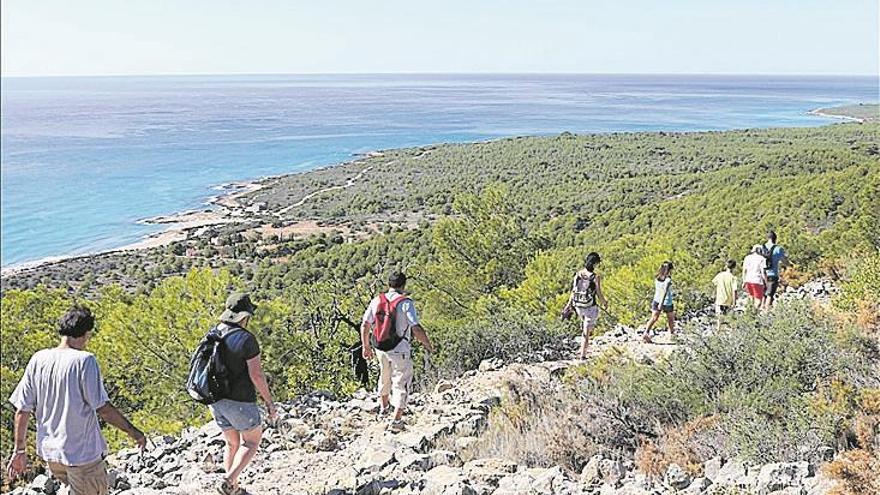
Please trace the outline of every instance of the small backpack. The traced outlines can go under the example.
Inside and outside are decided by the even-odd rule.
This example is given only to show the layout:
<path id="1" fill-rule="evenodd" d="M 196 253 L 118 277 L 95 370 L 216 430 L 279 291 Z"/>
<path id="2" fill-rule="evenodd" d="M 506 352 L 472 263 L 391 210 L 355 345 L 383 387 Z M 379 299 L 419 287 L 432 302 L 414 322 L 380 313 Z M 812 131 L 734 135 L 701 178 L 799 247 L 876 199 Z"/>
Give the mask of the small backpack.
<path id="1" fill-rule="evenodd" d="M 777 247 L 777 245 L 775 244 L 768 248 L 765 246 L 762 247 L 762 251 L 760 253 L 765 259 L 765 269 L 772 269 L 773 254 Z"/>
<path id="2" fill-rule="evenodd" d="M 221 348 L 224 344 L 224 338 L 241 329 L 234 329 L 222 336 L 218 328 L 214 326 L 205 336 L 198 345 L 191 358 L 189 374 L 186 383 L 186 390 L 195 401 L 207 405 L 212 404 L 224 398 L 228 393 L 229 388 L 228 377 L 228 370 L 221 356 Z"/>
<path id="3" fill-rule="evenodd" d="M 575 288 L 572 294 L 572 303 L 575 308 L 584 308 L 591 307 L 596 305 L 596 291 L 597 287 L 595 274 L 591 274 L 589 278 L 585 279 L 578 273 L 576 276 Z M 583 290 L 580 290 L 580 283 L 583 279 L 588 281 L 587 287 Z"/>
<path id="4" fill-rule="evenodd" d="M 385 294 L 380 294 L 371 333 L 371 345 L 380 350 L 385 351 L 389 351 L 395 348 L 405 337 L 400 336 L 396 328 L 396 314 L 397 306 L 409 298 L 403 297 L 399 297 L 393 300 L 389 300 Z"/>

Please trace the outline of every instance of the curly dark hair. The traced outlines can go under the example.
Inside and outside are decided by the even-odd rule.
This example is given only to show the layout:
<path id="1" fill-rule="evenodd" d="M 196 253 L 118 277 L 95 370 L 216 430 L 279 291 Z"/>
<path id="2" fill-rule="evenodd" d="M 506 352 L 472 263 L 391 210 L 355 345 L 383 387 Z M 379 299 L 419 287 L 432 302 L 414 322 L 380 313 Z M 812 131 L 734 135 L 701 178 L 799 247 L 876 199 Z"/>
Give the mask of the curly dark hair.
<path id="1" fill-rule="evenodd" d="M 75 306 L 70 309 L 59 319 L 58 326 L 58 331 L 60 335 L 76 338 L 82 337 L 87 332 L 93 330 L 95 321 L 94 317 L 89 309 L 83 306 Z"/>

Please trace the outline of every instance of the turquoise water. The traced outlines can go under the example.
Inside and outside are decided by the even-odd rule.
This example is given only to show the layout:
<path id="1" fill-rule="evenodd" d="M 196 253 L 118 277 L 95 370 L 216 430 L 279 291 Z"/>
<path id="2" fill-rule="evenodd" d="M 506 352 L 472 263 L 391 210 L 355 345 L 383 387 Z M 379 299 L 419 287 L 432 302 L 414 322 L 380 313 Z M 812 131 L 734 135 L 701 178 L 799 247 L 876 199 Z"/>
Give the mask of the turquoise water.
<path id="1" fill-rule="evenodd" d="M 139 219 L 199 207 L 224 183 L 304 170 L 348 160 L 355 153 L 440 142 L 459 142 L 528 134 L 657 130 L 715 130 L 752 127 L 824 125 L 832 120 L 806 114 L 813 108 L 840 104 L 878 101 L 876 77 L 646 76 L 600 75 L 401 75 L 341 76 L 238 76 L 59 78 L 14 78 L 2 80 L 2 236 L 0 247 L 3 266 L 55 256 L 95 252 L 127 244 L 161 228 L 136 224 Z"/>

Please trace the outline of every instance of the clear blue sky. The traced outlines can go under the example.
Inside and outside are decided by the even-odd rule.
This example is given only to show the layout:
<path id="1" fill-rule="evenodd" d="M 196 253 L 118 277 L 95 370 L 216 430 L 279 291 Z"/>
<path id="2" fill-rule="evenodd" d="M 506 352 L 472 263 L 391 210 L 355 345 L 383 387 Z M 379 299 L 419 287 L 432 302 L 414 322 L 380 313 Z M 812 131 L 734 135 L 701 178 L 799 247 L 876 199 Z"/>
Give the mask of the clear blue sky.
<path id="1" fill-rule="evenodd" d="M 722 73 L 813 74 L 878 74 L 878 0 L 433 0 L 2 0 L 2 66 L 4 75 L 262 73 L 443 72 Z"/>

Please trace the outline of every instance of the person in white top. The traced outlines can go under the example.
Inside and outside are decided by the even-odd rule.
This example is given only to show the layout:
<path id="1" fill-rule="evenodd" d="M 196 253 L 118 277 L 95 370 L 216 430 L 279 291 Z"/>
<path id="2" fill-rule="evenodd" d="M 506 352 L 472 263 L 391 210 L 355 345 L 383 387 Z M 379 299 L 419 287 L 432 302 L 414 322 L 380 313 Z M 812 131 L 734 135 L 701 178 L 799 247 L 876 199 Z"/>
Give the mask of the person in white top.
<path id="1" fill-rule="evenodd" d="M 91 337 L 95 319 L 86 307 L 73 307 L 59 321 L 60 344 L 56 347 L 39 351 L 32 356 L 20 381 L 11 396 L 10 401 L 16 409 L 14 421 L 14 452 L 7 466 L 8 479 L 13 479 L 26 472 L 28 463 L 26 449 L 27 426 L 31 415 L 35 416 L 37 429 L 36 454 L 46 461 L 51 474 L 68 487 L 71 495 L 105 495 L 110 488 L 104 458 L 107 454 L 107 444 L 101 433 L 98 417 L 125 432 L 142 450 L 146 443 L 145 435 L 130 423 L 110 402 L 103 384 L 99 367 L 94 355 L 83 350 Z"/>
<path id="2" fill-rule="evenodd" d="M 756 308 L 761 308 L 765 293 L 765 288 L 767 284 L 767 278 L 765 270 L 766 266 L 766 259 L 761 253 L 764 248 L 760 245 L 754 245 L 751 250 L 750 254 L 745 257 L 743 263 L 743 272 L 742 277 L 744 290 L 752 300 Z"/>
<path id="3" fill-rule="evenodd" d="M 389 423 L 389 431 L 398 432 L 404 429 L 402 415 L 406 408 L 413 372 L 410 341 L 414 338 L 423 344 L 429 354 L 435 351 L 427 334 L 420 324 L 413 301 L 405 295 L 406 277 L 404 273 L 394 272 L 388 278 L 389 291 L 373 299 L 363 315 L 361 335 L 364 359 L 372 359 L 374 355 L 378 358 L 380 370 L 378 389 L 381 404 L 380 417 L 389 414 L 391 404 L 394 408 L 393 420 Z M 374 349 L 374 344 L 379 345 L 374 339 L 373 328 L 380 323 L 381 313 L 393 307 L 393 328 L 397 335 L 394 339 L 397 343 L 393 348 L 386 350 Z"/>

